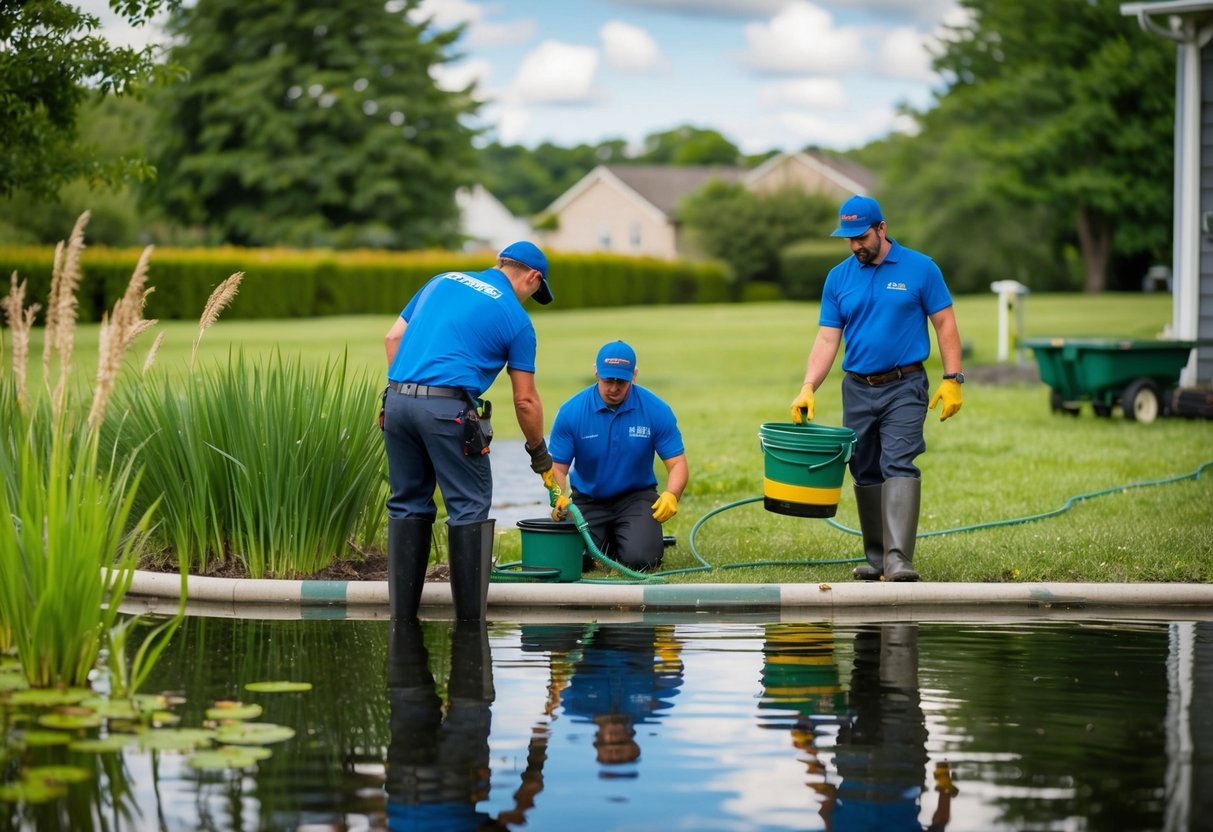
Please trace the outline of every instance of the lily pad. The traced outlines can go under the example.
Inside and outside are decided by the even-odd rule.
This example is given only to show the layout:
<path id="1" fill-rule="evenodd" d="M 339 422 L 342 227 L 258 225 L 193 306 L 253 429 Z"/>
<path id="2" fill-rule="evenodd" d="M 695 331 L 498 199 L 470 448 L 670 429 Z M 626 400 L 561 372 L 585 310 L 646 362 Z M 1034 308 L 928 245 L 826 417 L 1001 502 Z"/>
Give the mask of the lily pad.
<path id="1" fill-rule="evenodd" d="M 145 750 L 170 751 L 190 751 L 210 744 L 215 737 L 215 732 L 207 729 L 184 728 L 186 729 L 158 729 L 139 734 L 139 743 L 141 748 Z"/>
<path id="2" fill-rule="evenodd" d="M 18 672 L 0 672 L 0 692 L 21 691 L 28 689 L 28 684 L 23 676 Z"/>
<path id="3" fill-rule="evenodd" d="M 94 711 L 85 709 L 71 712 L 56 712 L 40 715 L 37 720 L 38 724 L 48 728 L 73 729 L 91 728 L 100 726 L 104 720 L 101 716 Z"/>
<path id="4" fill-rule="evenodd" d="M 76 766 L 58 765 L 32 767 L 25 772 L 25 780 L 32 782 L 38 781 L 53 785 L 79 783 L 91 779 L 92 774 L 88 769 Z"/>
<path id="5" fill-rule="evenodd" d="M 126 719 L 130 720 L 137 719 L 139 713 L 135 706 L 129 701 L 121 699 L 106 699 L 98 697 L 93 697 L 82 701 L 80 705 L 94 710 L 100 716 L 107 719 Z"/>
<path id="6" fill-rule="evenodd" d="M 216 750 L 199 752 L 191 756 L 187 762 L 190 767 L 205 770 L 243 769 L 271 756 L 272 752 L 267 749 L 257 747 L 237 746 L 224 746 Z"/>
<path id="7" fill-rule="evenodd" d="M 312 690 L 313 685 L 307 682 L 285 681 L 265 681 L 263 682 L 253 682 L 245 684 L 245 689 L 249 691 L 263 693 L 303 692 Z"/>
<path id="8" fill-rule="evenodd" d="M 232 720 L 237 721 L 255 719 L 262 715 L 263 710 L 261 705 L 227 701 L 218 703 L 206 711 L 206 719 L 219 721 Z"/>
<path id="9" fill-rule="evenodd" d="M 70 688 L 65 690 L 47 689 L 28 689 L 14 692 L 10 698 L 10 703 L 16 705 L 29 705 L 53 707 L 76 704 L 92 696 L 93 692 L 87 689 L 77 688 Z"/>
<path id="10" fill-rule="evenodd" d="M 83 753 L 106 753 L 119 752 L 137 742 L 139 738 L 134 734 L 119 734 L 115 733 L 102 738 L 90 739 L 73 742 L 69 746 L 72 751 Z"/>
<path id="11" fill-rule="evenodd" d="M 41 781 L 34 781 L 24 780 L 18 782 L 10 783 L 0 786 L 0 802 L 22 802 L 32 804 L 44 803 L 66 796 L 67 788 L 58 784 L 51 784 Z"/>
<path id="12" fill-rule="evenodd" d="M 67 745 L 72 741 L 73 737 L 69 734 L 54 730 L 34 730 L 25 731 L 21 736 L 22 741 L 26 747 L 45 747 Z"/>
<path id="13" fill-rule="evenodd" d="M 229 744 L 244 745 L 266 745 L 291 739 L 295 734 L 295 730 L 289 727 L 267 723 L 233 723 L 220 727 L 216 733 L 216 738 L 218 742 Z"/>
<path id="14" fill-rule="evenodd" d="M 166 711 L 157 711 L 151 714 L 152 726 L 157 727 L 175 725 L 180 722 L 181 717 L 176 714 Z"/>

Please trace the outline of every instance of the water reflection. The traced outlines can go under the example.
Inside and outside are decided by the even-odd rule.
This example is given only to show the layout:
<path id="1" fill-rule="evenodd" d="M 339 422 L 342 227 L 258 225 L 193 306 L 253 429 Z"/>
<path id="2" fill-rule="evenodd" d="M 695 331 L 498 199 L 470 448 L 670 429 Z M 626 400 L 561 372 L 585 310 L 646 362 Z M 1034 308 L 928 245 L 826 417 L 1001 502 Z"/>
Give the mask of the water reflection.
<path id="1" fill-rule="evenodd" d="M 848 717 L 842 722 L 833 755 L 840 783 L 826 794 L 820 810 L 827 830 L 924 830 L 919 821 L 924 769 L 927 761 L 927 736 L 918 683 L 918 625 L 911 623 L 895 623 L 859 631 L 854 638 Z M 927 830 L 943 830 L 950 818 L 951 789 L 940 791 L 938 805 Z"/>
<path id="2" fill-rule="evenodd" d="M 488 637 L 483 622 L 459 621 L 451 637 L 449 674 L 443 698 L 438 693 L 422 628 L 419 622 L 393 622 L 387 664 L 388 697 L 391 710 L 391 741 L 387 757 L 386 779 L 388 827 L 393 832 L 425 832 L 432 830 L 471 832 L 501 828 L 490 815 L 477 810 L 477 804 L 488 796 L 490 776 L 488 741 L 492 723 L 491 708 L 495 695 Z"/>
<path id="3" fill-rule="evenodd" d="M 1213 624 L 1206 622 L 1025 621 L 863 625 L 652 616 L 632 623 L 457 625 L 438 621 L 392 628 L 387 622 L 188 620 L 143 689 L 182 695 L 171 709 L 183 729 L 208 725 L 210 705 L 224 698 L 264 706 L 263 720 L 296 731 L 256 764 L 229 770 L 198 769 L 187 752 L 130 744 L 121 750 L 90 756 L 67 742 L 138 730 L 113 716 L 98 729 L 47 730 L 39 721 L 55 706 L 19 703 L 0 690 L 4 786 L 39 766 L 83 765 L 92 778 L 45 804 L 0 794 L 0 831 L 69 829 L 348 830 L 626 830 L 663 828 L 771 832 L 872 829 L 973 831 L 1047 829 L 1186 832 L 1210 828 L 1213 761 Z M 269 693 L 248 689 L 248 682 L 311 681 L 309 692 Z"/>

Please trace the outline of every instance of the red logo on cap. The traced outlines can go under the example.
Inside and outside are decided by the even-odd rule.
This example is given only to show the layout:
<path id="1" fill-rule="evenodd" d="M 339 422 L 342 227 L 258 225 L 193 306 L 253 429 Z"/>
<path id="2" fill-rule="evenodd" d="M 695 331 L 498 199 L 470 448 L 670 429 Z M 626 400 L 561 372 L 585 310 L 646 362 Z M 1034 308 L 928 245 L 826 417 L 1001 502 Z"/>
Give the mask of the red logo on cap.
<path id="1" fill-rule="evenodd" d="M 855 220 L 860 218 L 858 214 L 849 214 L 847 215 L 840 215 L 840 220 L 844 221 Z"/>

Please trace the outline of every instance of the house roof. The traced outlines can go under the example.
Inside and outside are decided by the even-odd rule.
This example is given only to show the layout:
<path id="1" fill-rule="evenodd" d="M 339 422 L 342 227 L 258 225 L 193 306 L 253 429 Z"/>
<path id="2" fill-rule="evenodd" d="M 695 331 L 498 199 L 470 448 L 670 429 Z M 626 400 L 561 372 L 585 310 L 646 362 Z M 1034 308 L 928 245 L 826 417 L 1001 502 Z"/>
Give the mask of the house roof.
<path id="1" fill-rule="evenodd" d="M 729 181 L 741 181 L 746 173 L 742 168 L 714 167 L 683 167 L 652 165 L 621 165 L 599 165 L 563 194 L 548 208 L 548 212 L 558 212 L 596 182 L 610 182 L 636 199 L 651 211 L 655 210 L 665 218 L 674 217 L 679 201 L 713 178 Z"/>
<path id="2" fill-rule="evenodd" d="M 679 202 L 712 179 L 734 182 L 749 182 L 759 178 L 776 166 L 790 159 L 792 163 L 805 165 L 819 172 L 849 193 L 868 194 L 875 188 L 876 178 L 872 172 L 858 164 L 811 149 L 795 154 L 780 154 L 771 158 L 754 170 L 748 171 L 740 167 L 706 166 L 635 165 L 629 164 L 599 165 L 548 206 L 547 212 L 558 213 L 595 183 L 607 182 L 622 190 L 649 211 L 654 211 L 667 219 L 675 218 Z"/>
<path id="3" fill-rule="evenodd" d="M 875 188 L 877 181 L 875 174 L 866 167 L 846 159 L 824 153 L 816 149 L 810 148 L 795 154 L 781 154 L 774 156 L 747 174 L 746 179 L 750 182 L 760 179 L 776 167 L 787 162 L 804 165 L 818 172 L 836 184 L 844 191 L 866 195 L 871 193 Z"/>

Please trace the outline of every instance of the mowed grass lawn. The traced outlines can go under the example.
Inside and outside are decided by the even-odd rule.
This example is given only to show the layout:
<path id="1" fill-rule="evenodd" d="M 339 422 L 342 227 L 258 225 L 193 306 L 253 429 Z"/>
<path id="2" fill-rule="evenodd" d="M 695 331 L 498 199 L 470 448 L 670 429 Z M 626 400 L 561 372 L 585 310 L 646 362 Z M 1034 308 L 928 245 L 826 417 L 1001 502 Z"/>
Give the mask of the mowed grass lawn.
<path id="1" fill-rule="evenodd" d="M 1213 465 L 1201 477 L 1186 477 L 1213 460 L 1213 422 L 1172 418 L 1145 425 L 1125 420 L 1117 409 L 1112 418 L 1096 418 L 1087 406 L 1077 418 L 1050 412 L 1047 387 L 1037 383 L 983 384 L 975 371 L 960 414 L 945 423 L 928 415 L 920 533 L 1019 518 L 1057 510 L 1073 497 L 1132 484 L 1182 478 L 1157 487 L 1120 489 L 1108 495 L 1082 500 L 1052 519 L 921 538 L 915 563 L 927 581 L 1212 581 L 1213 571 Z M 788 421 L 788 404 L 800 387 L 805 361 L 816 330 L 818 305 L 797 302 L 560 311 L 558 274 L 553 276 L 556 304 L 533 315 L 539 337 L 538 382 L 549 426 L 561 401 L 591 382 L 594 354 L 605 340 L 625 339 L 638 350 L 639 381 L 670 402 L 680 417 L 692 478 L 679 513 L 666 527 L 680 545 L 667 551 L 667 569 L 699 568 L 688 538 L 696 521 L 724 505 L 761 495 L 765 462 L 756 437 L 763 422 Z M 759 502 L 732 507 L 706 520 L 695 533 L 694 548 L 713 567 L 775 560 L 775 565 L 695 571 L 670 575 L 672 581 L 834 581 L 848 579 L 851 565 L 814 562 L 860 556 L 859 539 L 820 520 L 790 518 L 766 512 Z M 234 351 L 320 362 L 344 356 L 369 385 L 382 386 L 385 363 L 382 338 L 394 319 L 389 315 L 279 321 L 220 320 L 202 339 L 197 361 L 200 371 Z M 1025 336 L 1157 337 L 1171 318 L 1170 295 L 1029 295 L 1024 302 Z M 997 297 L 991 294 L 957 298 L 956 310 L 970 370 L 997 363 Z M 156 365 L 185 370 L 197 328 L 195 322 L 163 322 L 166 338 Z M 500 439 L 520 436 L 512 414 L 508 379 L 504 372 L 487 395 L 496 403 L 495 431 Z M 840 360 L 818 394 L 817 422 L 841 425 Z M 76 341 L 76 367 L 95 366 L 96 325 L 82 326 Z M 500 562 L 518 559 L 518 531 L 510 529 L 497 541 Z M 857 529 L 848 475 L 836 521 Z M 527 466 L 524 454 L 494 453 L 494 466 Z M 138 341 L 129 360 L 135 374 L 155 332 Z M 942 370 L 934 348 L 928 367 L 934 390 Z"/>

